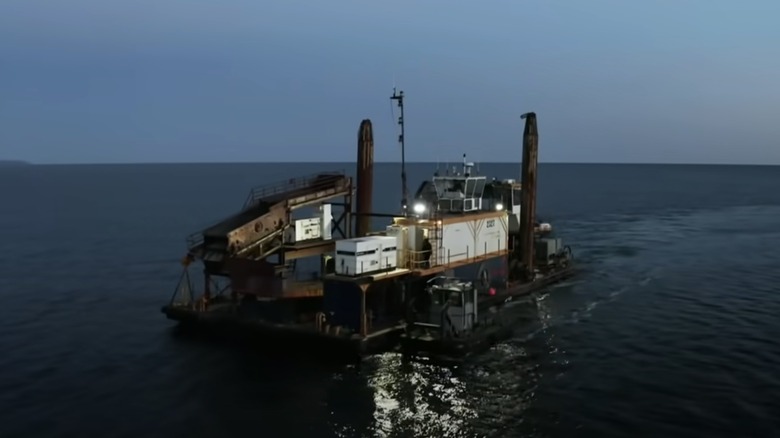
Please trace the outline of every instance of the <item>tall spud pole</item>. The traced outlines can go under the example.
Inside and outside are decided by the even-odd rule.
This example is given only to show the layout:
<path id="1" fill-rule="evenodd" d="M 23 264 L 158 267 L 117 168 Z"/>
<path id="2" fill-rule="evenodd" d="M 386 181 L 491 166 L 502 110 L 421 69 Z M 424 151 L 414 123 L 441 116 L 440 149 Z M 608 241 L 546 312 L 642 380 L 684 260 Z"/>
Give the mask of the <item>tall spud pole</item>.
<path id="1" fill-rule="evenodd" d="M 357 206 L 356 237 L 363 237 L 367 235 L 370 230 L 370 225 L 371 219 L 370 214 L 372 209 L 374 149 L 372 125 L 370 119 L 365 119 L 361 122 L 358 134 L 357 169 Z"/>
<path id="2" fill-rule="evenodd" d="M 523 148 L 521 182 L 521 207 L 520 238 L 521 262 L 527 282 L 534 279 L 534 228 L 536 212 L 537 169 L 538 151 L 538 134 L 536 113 L 530 112 L 521 116 L 525 121 L 523 141 Z"/>

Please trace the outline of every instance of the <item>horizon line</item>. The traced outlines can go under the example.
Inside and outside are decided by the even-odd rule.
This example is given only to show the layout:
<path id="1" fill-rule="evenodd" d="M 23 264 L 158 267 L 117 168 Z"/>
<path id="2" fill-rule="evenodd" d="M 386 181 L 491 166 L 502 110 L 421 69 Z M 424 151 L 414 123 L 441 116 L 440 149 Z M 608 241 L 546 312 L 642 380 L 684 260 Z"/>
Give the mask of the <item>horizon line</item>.
<path id="1" fill-rule="evenodd" d="M 91 166 L 114 165 L 227 165 L 288 164 L 356 164 L 351 161 L 231 161 L 161 161 L 117 162 L 83 162 L 61 163 L 38 163 L 21 160 L 0 160 L 0 167 L 51 166 Z M 579 162 L 557 161 L 539 161 L 538 164 L 568 165 L 646 165 L 657 166 L 661 165 L 686 166 L 780 166 L 780 162 L 776 164 L 756 163 L 717 163 L 695 162 L 621 162 L 583 161 Z M 444 165 L 442 161 L 424 161 L 407 161 L 406 164 L 425 164 Z M 500 161 L 485 161 L 483 162 L 474 162 L 474 164 L 514 164 Z M 401 164 L 401 161 L 374 161 L 375 164 Z M 446 165 L 457 165 L 461 162 L 447 162 Z M 522 164 L 518 161 L 517 166 Z"/>

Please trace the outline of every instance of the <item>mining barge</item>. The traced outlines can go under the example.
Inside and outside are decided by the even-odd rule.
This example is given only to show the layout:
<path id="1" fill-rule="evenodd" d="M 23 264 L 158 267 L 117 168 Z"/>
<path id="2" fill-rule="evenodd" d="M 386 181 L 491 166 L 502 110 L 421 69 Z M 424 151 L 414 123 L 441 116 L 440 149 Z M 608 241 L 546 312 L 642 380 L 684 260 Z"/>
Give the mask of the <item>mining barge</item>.
<path id="1" fill-rule="evenodd" d="M 252 190 L 241 211 L 188 238 L 188 251 L 183 261 L 184 270 L 173 297 L 161 312 L 184 325 L 245 335 L 260 335 L 267 343 L 297 350 L 318 350 L 334 354 L 362 355 L 394 349 L 414 320 L 432 279 L 439 277 L 470 279 L 483 297 L 482 305 L 497 305 L 573 275 L 571 250 L 551 234 L 551 226 L 535 221 L 538 137 L 535 113 L 527 113 L 525 117 L 521 183 L 478 175 L 464 154 L 462 166 L 445 171 L 422 183 L 411 202 L 407 197 L 405 163 L 402 157 L 402 214 L 372 214 L 373 168 L 373 141 L 371 121 L 363 120 L 358 133 L 357 190 L 353 190 L 352 178 L 342 172 L 322 173 Z M 197 287 L 190 270 L 196 261 L 203 265 L 202 285 Z M 300 278 L 298 266 L 307 261 L 318 268 L 306 278 Z M 399 140 L 403 149 L 403 94 L 393 94 L 401 109 Z M 370 231 L 371 218 L 389 219 L 383 230 Z M 297 210 L 315 210 L 315 217 L 295 218 Z M 358 199 L 353 212 L 353 194 Z"/>

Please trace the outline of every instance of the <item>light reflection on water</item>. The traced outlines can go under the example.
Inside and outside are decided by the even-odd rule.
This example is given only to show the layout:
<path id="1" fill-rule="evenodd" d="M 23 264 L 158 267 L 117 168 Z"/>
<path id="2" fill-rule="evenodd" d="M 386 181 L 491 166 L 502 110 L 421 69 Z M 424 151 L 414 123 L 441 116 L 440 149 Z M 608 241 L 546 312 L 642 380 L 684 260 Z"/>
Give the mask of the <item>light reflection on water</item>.
<path id="1" fill-rule="evenodd" d="M 515 303 L 511 310 L 514 317 L 523 322 L 519 327 L 520 336 L 495 346 L 485 353 L 469 359 L 458 365 L 443 366 L 437 363 L 404 360 L 400 354 L 388 353 L 367 359 L 358 373 L 371 394 L 374 407 L 369 427 L 362 431 L 355 430 L 353 417 L 351 424 L 332 424 L 332 429 L 339 437 L 356 436 L 425 436 L 448 437 L 503 436 L 523 423 L 526 411 L 533 406 L 542 368 L 540 361 L 548 354 L 561 354 L 555 345 L 555 337 L 546 333 L 554 318 L 554 311 L 547 303 L 545 294 L 521 303 Z"/>
<path id="2" fill-rule="evenodd" d="M 374 415 L 375 427 L 374 433 L 378 436 L 392 436 L 398 433 L 405 434 L 410 433 L 416 436 L 471 436 L 466 433 L 469 422 L 478 415 L 474 405 L 475 400 L 468 387 L 460 376 L 458 368 L 441 367 L 434 364 L 405 361 L 399 354 L 384 354 L 373 359 L 376 370 L 369 379 L 368 384 L 374 391 L 374 400 L 376 407 Z"/>
<path id="3" fill-rule="evenodd" d="M 541 382 L 545 379 L 559 379 L 565 375 L 570 365 L 566 349 L 556 333 L 556 329 L 563 325 L 577 324 L 600 302 L 576 300 L 578 282 L 563 284 L 510 305 L 506 312 L 517 329 L 514 337 L 458 365 L 445 366 L 435 363 L 404 360 L 400 354 L 390 353 L 372 357 L 365 362 L 359 372 L 361 379 L 372 394 L 374 408 L 365 430 L 359 432 L 347 424 L 333 425 L 339 436 L 431 436 L 444 437 L 505 436 L 520 433 L 529 436 L 538 436 L 538 421 L 544 421 L 548 427 L 556 418 L 543 418 L 546 407 L 535 407 Z M 574 309 L 565 307 L 572 304 Z"/>

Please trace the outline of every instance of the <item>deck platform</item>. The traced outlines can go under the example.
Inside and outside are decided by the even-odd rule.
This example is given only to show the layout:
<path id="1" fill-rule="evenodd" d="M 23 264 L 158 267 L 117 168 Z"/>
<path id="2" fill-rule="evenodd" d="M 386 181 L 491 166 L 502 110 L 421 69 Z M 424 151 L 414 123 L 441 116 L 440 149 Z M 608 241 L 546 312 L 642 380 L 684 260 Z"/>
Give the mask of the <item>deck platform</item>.
<path id="1" fill-rule="evenodd" d="M 318 328 L 315 322 L 274 322 L 242 311 L 241 307 L 226 298 L 214 300 L 206 310 L 185 306 L 169 305 L 162 307 L 161 311 L 170 319 L 177 321 L 183 325 L 207 330 L 212 333 L 250 335 L 275 349 L 293 350 L 297 352 L 323 353 L 348 359 L 369 355 L 394 349 L 405 326 L 400 323 L 387 323 L 377 326 L 366 336 L 347 333 L 339 333 L 332 330 L 325 331 Z"/>
<path id="2" fill-rule="evenodd" d="M 347 359 L 361 357 L 397 349 L 402 335 L 406 329 L 405 323 L 386 321 L 382 323 L 372 324 L 366 336 L 355 333 L 339 333 L 333 329 L 321 328 L 313 321 L 294 322 L 290 321 L 275 321 L 270 318 L 253 312 L 243 305 L 230 300 L 227 296 L 215 297 L 205 310 L 196 306 L 171 304 L 164 306 L 161 310 L 169 319 L 177 321 L 184 326 L 197 327 L 209 331 L 229 334 L 250 335 L 262 341 L 263 345 L 290 350 L 342 357 Z M 521 296 L 535 292 L 567 278 L 576 273 L 571 266 L 543 276 L 532 282 L 511 285 L 506 289 L 492 297 L 486 298 L 482 305 L 489 306 L 499 306 Z M 408 270 L 400 270 L 376 275 L 380 278 L 384 275 L 396 276 L 409 274 Z"/>

